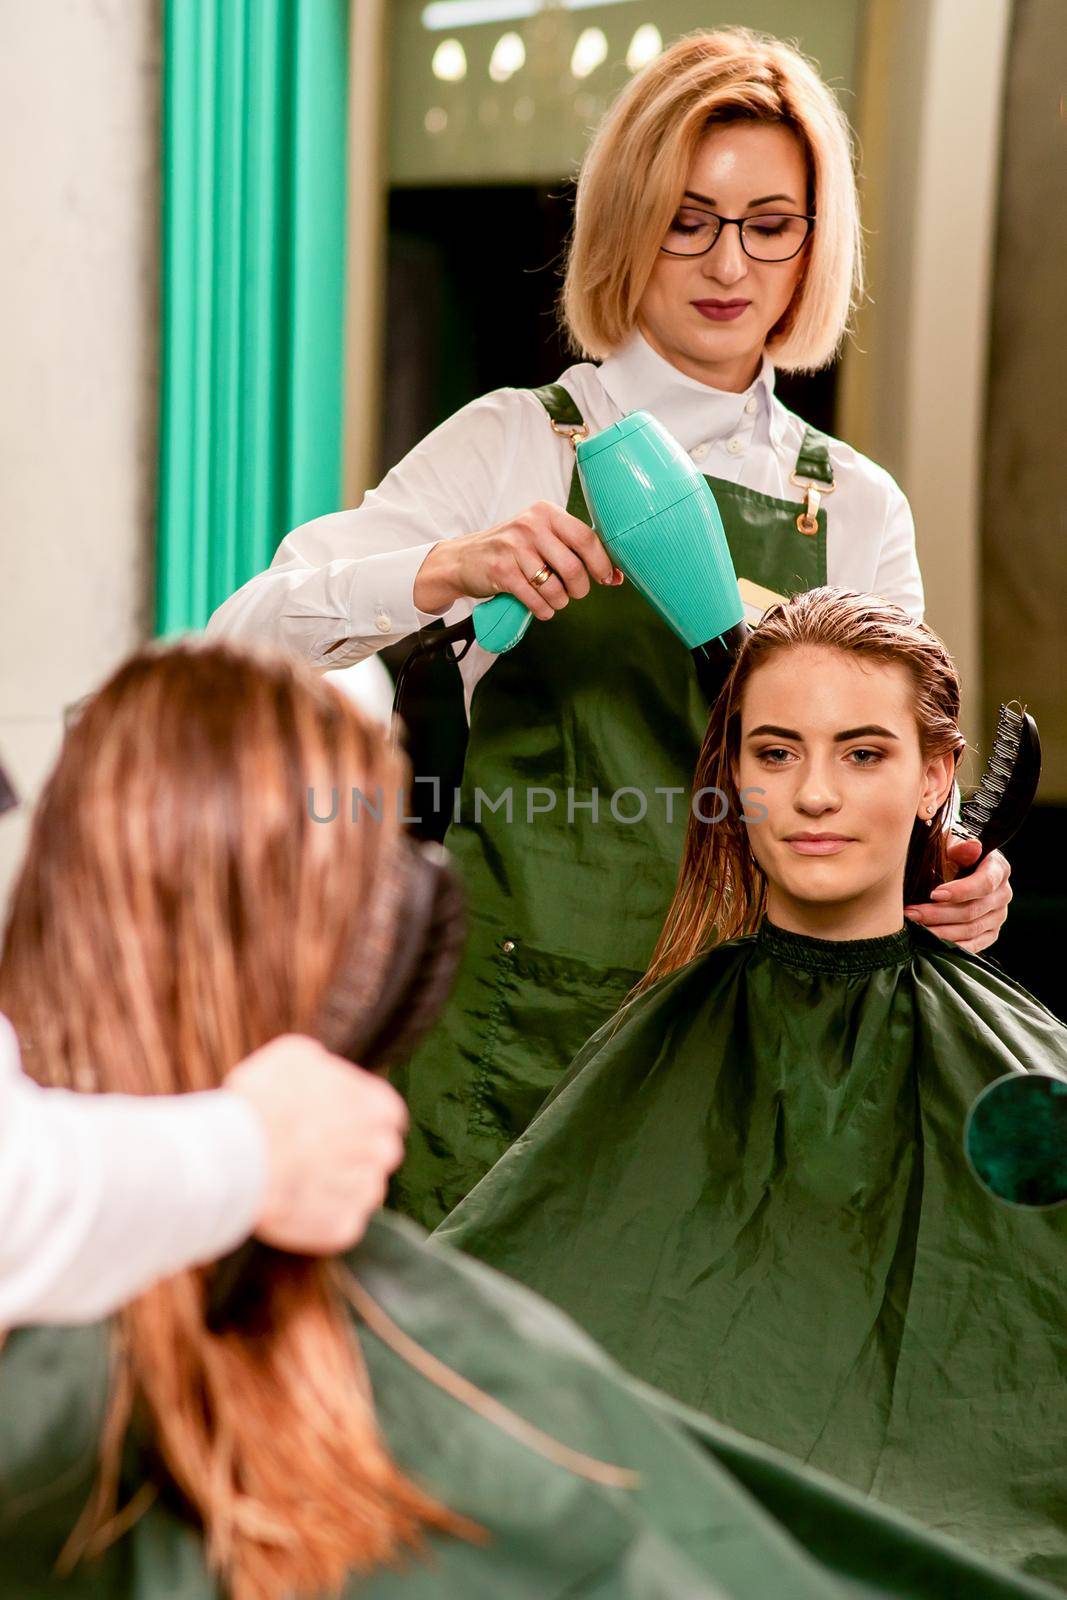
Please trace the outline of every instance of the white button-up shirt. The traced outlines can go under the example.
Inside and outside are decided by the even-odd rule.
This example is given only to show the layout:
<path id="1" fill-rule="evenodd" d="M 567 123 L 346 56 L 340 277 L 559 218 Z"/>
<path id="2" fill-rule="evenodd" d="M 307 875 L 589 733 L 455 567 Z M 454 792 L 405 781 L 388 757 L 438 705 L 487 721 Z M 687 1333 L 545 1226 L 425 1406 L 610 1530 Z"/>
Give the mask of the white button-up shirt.
<path id="1" fill-rule="evenodd" d="M 498 525 L 542 499 L 565 507 L 575 460 L 569 441 L 553 432 L 542 404 L 527 390 L 501 389 L 469 403 L 416 446 L 355 509 L 325 515 L 299 527 L 283 540 L 269 570 L 251 580 L 217 610 L 208 627 L 211 634 L 271 642 L 301 654 L 319 667 L 338 667 L 363 658 L 434 620 L 413 605 L 414 578 L 434 542 Z M 774 368 L 767 357 L 750 389 L 738 394 L 714 389 L 682 374 L 638 336 L 602 364 L 578 363 L 560 376 L 593 433 L 637 409 L 655 416 L 709 475 L 788 501 L 803 501 L 803 490 L 791 483 L 805 427 L 774 395 Z M 919 618 L 923 611 L 923 589 L 917 561 L 912 515 L 903 493 L 887 473 L 841 441 L 828 441 L 836 491 L 827 502 L 827 580 L 831 585 L 880 594 Z M 468 708 L 473 687 L 497 657 L 474 644 L 461 664 Z M 464 598 L 443 615 L 448 625 L 468 615 L 474 603 Z"/>
<path id="2" fill-rule="evenodd" d="M 267 1143 L 255 1113 L 239 1096 L 224 1089 L 169 1097 L 101 1095 L 42 1088 L 22 1073 L 14 1031 L 0 1015 L 0 1330 L 32 1322 L 85 1322 L 102 1317 L 161 1278 L 229 1251 L 254 1228 L 267 1184 Z"/>

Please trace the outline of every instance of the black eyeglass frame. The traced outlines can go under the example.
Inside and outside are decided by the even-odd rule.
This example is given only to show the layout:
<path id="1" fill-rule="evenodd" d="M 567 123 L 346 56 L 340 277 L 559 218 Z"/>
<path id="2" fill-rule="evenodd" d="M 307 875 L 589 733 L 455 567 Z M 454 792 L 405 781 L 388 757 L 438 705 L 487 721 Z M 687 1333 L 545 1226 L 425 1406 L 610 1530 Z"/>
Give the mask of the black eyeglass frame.
<path id="1" fill-rule="evenodd" d="M 703 250 L 689 251 L 674 251 L 661 244 L 660 251 L 677 259 L 691 258 L 696 259 L 710 252 L 721 239 L 724 225 L 734 225 L 738 227 L 740 246 L 747 257 L 762 264 L 773 265 L 784 264 L 795 259 L 811 237 L 816 221 L 815 214 L 772 212 L 764 214 L 765 218 L 782 217 L 806 221 L 807 230 L 796 250 L 786 257 L 766 258 L 753 255 L 746 247 L 743 230 L 745 224 L 761 221 L 761 214 L 740 218 L 726 217 L 697 206 L 686 206 L 682 209 L 697 211 L 701 216 L 713 218 L 718 222 L 719 226 L 712 240 Z"/>
<path id="2" fill-rule="evenodd" d="M 19 798 L 13 782 L 0 759 L 0 815 L 16 808 L 19 804 Z"/>

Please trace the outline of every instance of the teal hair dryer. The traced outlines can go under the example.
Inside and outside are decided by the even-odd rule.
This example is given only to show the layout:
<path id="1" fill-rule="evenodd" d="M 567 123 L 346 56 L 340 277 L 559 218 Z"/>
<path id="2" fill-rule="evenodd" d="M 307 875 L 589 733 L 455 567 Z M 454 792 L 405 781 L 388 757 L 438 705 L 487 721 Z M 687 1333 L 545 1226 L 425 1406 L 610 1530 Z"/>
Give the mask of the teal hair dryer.
<path id="1" fill-rule="evenodd" d="M 609 556 L 693 654 L 700 683 L 710 703 L 716 698 L 748 630 L 722 520 L 711 489 L 677 441 L 649 413 L 635 412 L 577 446 L 577 466 L 594 526 Z M 469 619 L 433 635 L 434 648 L 460 638 L 498 654 L 510 649 L 522 640 L 533 614 L 514 597 L 505 593 L 477 605 Z"/>
<path id="2" fill-rule="evenodd" d="M 716 698 L 748 631 L 729 547 L 716 501 L 706 481 L 677 441 L 649 414 L 638 411 L 577 446 L 578 470 L 595 526 L 612 560 L 693 654 L 698 676 L 710 704 Z"/>

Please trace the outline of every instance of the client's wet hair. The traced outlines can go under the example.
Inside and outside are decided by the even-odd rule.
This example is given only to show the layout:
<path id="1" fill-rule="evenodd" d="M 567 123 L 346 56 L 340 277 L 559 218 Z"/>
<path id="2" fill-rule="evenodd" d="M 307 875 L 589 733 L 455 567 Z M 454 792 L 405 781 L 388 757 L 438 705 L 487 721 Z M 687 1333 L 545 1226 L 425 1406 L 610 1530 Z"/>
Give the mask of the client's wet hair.
<path id="1" fill-rule="evenodd" d="M 378 874 L 399 833 L 397 795 L 406 775 L 384 739 L 339 692 L 296 663 L 263 662 L 226 647 L 184 645 L 141 653 L 120 669 L 74 724 L 39 806 L 9 918 L 0 971 L 0 1002 L 21 1035 L 27 1067 L 40 1082 L 86 1091 L 167 1094 L 216 1088 L 238 1060 L 280 1033 L 313 1033 L 324 993 L 359 933 Z M 271 1600 L 335 1592 L 350 1572 L 366 1573 L 419 1547 L 430 1528 L 474 1536 L 476 1530 L 441 1507 L 397 1470 L 382 1441 L 339 1266 L 297 1257 L 267 1285 L 273 1332 L 258 1339 L 207 1332 L 204 1271 L 186 1271 L 143 1294 L 116 1318 L 115 1374 L 96 1493 L 76 1534 L 74 1556 L 108 1541 L 124 1439 L 135 1400 L 147 1405 L 163 1466 L 203 1526 L 210 1560 L 236 1600 Z M 378 820 L 349 818 L 351 791 L 383 796 Z M 333 789 L 342 797 L 334 822 L 319 822 Z"/>
<path id="2" fill-rule="evenodd" d="M 866 661 L 905 667 L 912 681 L 914 711 L 924 763 L 950 753 L 957 763 L 967 745 L 959 729 L 960 679 L 948 651 L 931 629 L 896 606 L 870 595 L 824 587 L 804 592 L 768 610 L 743 647 L 733 671 L 711 713 L 695 774 L 694 789 L 719 790 L 729 801 L 724 818 L 711 826 L 690 814 L 676 891 L 648 970 L 635 992 L 641 991 L 714 945 L 756 930 L 766 911 L 767 881 L 751 850 L 743 806 L 734 775 L 740 753 L 741 701 L 750 675 L 780 652 L 800 647 L 831 648 Z M 946 832 L 950 818 L 947 799 L 929 828 L 916 821 L 907 853 L 904 883 L 905 903 L 921 903 L 944 877 Z"/>

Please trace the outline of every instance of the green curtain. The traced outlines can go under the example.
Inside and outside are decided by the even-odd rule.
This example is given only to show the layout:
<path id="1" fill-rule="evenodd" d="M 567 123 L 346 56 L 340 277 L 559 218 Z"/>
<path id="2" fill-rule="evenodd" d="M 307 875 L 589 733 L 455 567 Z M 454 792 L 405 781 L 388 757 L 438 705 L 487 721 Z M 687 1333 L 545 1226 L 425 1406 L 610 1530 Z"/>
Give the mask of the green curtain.
<path id="1" fill-rule="evenodd" d="M 156 622 L 159 633 L 203 626 L 213 609 L 241 583 L 268 564 L 285 530 L 340 505 L 344 280 L 348 0 L 164 0 L 163 311 Z"/>

